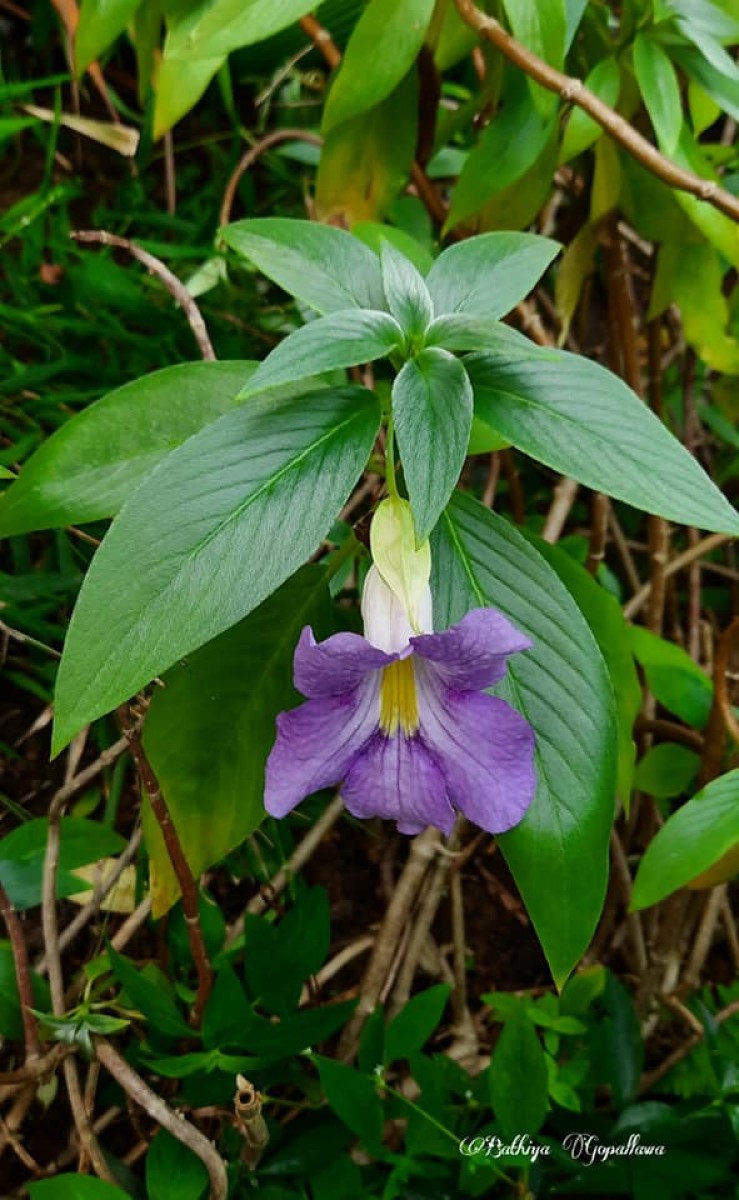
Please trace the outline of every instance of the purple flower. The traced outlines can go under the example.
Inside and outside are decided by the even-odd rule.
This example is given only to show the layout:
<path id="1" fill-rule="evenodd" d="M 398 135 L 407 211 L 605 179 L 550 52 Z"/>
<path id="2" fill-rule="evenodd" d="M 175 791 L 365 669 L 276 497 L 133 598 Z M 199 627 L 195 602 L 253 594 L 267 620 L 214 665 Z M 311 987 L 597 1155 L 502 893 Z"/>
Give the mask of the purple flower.
<path id="1" fill-rule="evenodd" d="M 309 700 L 277 718 L 277 737 L 266 766 L 265 806 L 273 817 L 283 817 L 312 792 L 341 784 L 344 803 L 353 816 L 392 818 L 401 833 L 417 834 L 431 824 L 449 835 L 457 811 L 491 834 L 502 832 L 521 822 L 536 789 L 533 732 L 527 721 L 504 701 L 483 692 L 505 676 L 507 655 L 528 649 L 533 644 L 494 608 L 476 608 L 446 632 L 415 634 L 401 605 L 374 567 L 369 572 L 362 605 L 366 637 L 341 632 L 317 644 L 309 626 L 303 630 L 294 656 L 294 683 Z M 419 613 L 421 629 L 431 629 L 431 597 L 428 588 Z"/>

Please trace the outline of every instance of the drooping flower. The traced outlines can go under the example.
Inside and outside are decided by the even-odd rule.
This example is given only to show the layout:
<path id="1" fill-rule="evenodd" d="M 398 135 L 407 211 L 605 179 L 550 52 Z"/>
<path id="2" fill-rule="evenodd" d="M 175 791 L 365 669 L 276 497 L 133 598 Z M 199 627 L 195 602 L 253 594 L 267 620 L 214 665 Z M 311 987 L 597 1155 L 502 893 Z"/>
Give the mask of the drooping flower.
<path id="1" fill-rule="evenodd" d="M 415 631 L 400 600 L 373 565 L 368 574 L 361 602 L 365 636 L 341 632 L 318 644 L 309 626 L 302 633 L 294 656 L 294 683 L 308 701 L 277 718 L 277 737 L 266 767 L 265 806 L 272 816 L 283 817 L 310 794 L 325 787 L 340 785 L 346 809 L 358 818 L 380 817 L 395 820 L 400 833 L 417 834 L 431 824 L 449 835 L 458 811 L 484 830 L 499 834 L 520 822 L 532 800 L 536 785 L 533 731 L 524 717 L 501 699 L 483 692 L 505 676 L 508 655 L 529 649 L 532 643 L 494 608 L 476 608 L 446 632 L 432 633 L 431 590 L 426 586 L 417 609 Z"/>

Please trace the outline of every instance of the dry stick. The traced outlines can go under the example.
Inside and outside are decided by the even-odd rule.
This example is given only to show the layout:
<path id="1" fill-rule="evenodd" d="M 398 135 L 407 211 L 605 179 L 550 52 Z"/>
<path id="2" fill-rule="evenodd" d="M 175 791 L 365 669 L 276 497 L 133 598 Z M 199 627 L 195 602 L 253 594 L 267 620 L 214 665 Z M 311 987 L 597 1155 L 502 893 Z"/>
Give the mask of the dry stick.
<path id="1" fill-rule="evenodd" d="M 260 915 L 266 911 L 270 905 L 271 900 L 282 892 L 290 880 L 308 861 L 318 847 L 325 834 L 331 829 L 338 819 L 343 809 L 343 802 L 337 795 L 330 803 L 293 852 L 285 865 L 281 867 L 269 883 L 249 901 L 245 909 L 247 913 Z M 244 930 L 244 916 L 242 915 L 229 930 L 224 948 L 229 948 Z"/>
<path id="2" fill-rule="evenodd" d="M 266 150 L 282 142 L 301 140 L 317 146 L 323 146 L 323 140 L 320 136 L 299 128 L 282 128 L 269 133 L 249 148 L 238 162 L 228 181 L 224 194 L 219 215 L 219 226 L 223 227 L 229 223 L 238 185 L 242 177 Z"/>
<path id="3" fill-rule="evenodd" d="M 721 907 L 721 916 L 725 931 L 727 941 L 731 954 L 733 964 L 737 973 L 739 974 L 739 936 L 727 888 L 722 900 Z"/>
<path id="4" fill-rule="evenodd" d="M 624 902 L 627 909 L 631 899 L 632 883 L 627 861 L 617 830 L 614 827 L 611 831 L 610 840 L 614 873 L 622 892 Z M 635 967 L 638 972 L 642 972 L 647 968 L 648 960 L 641 921 L 639 913 L 627 913 L 626 922 L 633 948 Z"/>
<path id="5" fill-rule="evenodd" d="M 409 999 L 415 973 L 441 901 L 455 854 L 459 845 L 459 832 L 464 820 L 459 817 L 450 837 L 436 845 L 437 858 L 430 876 L 397 978 L 388 1010 L 389 1016 L 395 1015 L 402 1009 Z"/>
<path id="6" fill-rule="evenodd" d="M 739 220 L 739 199 L 713 182 L 679 166 L 663 155 L 627 121 L 583 85 L 582 80 L 560 73 L 510 36 L 498 21 L 482 12 L 469 0 L 456 0 L 457 9 L 463 21 L 496 47 L 512 62 L 543 87 L 584 110 L 616 141 L 648 170 L 670 186 L 686 192 L 709 203 L 735 220 Z"/>
<path id="7" fill-rule="evenodd" d="M 558 541 L 563 531 L 579 490 L 579 483 L 564 475 L 554 489 L 553 498 L 541 535 L 544 540 L 552 544 Z"/>
<path id="8" fill-rule="evenodd" d="M 688 962 L 683 975 L 683 981 L 687 988 L 698 987 L 700 976 L 711 948 L 721 913 L 722 903 L 727 894 L 727 884 L 711 888 L 706 898 L 703 912 L 697 930 Z"/>
<path id="9" fill-rule="evenodd" d="M 361 1031 L 367 1018 L 374 1010 L 378 1002 L 400 937 L 407 922 L 408 915 L 417 896 L 430 864 L 436 854 L 439 841 L 438 831 L 430 827 L 413 839 L 407 861 L 394 890 L 377 937 L 372 955 L 362 980 L 357 1008 L 345 1028 L 338 1049 L 337 1058 L 343 1062 L 353 1058 Z"/>
<path id="10" fill-rule="evenodd" d="M 632 593 L 637 593 L 641 586 L 641 580 L 637 571 L 632 553 L 617 516 L 611 506 L 609 510 L 609 526 L 614 545 L 619 555 Z"/>
<path id="11" fill-rule="evenodd" d="M 226 1200 L 228 1192 L 228 1182 L 225 1164 L 212 1143 L 193 1125 L 170 1108 L 163 1099 L 152 1090 L 141 1077 L 118 1053 L 108 1041 L 102 1038 L 94 1038 L 94 1049 L 97 1058 L 119 1084 L 127 1095 L 148 1113 L 152 1119 L 198 1156 L 206 1168 L 210 1181 L 210 1200 Z"/>
<path id="12" fill-rule="evenodd" d="M 713 701 L 705 736 L 702 760 L 697 784 L 702 787 L 720 774 L 725 747 L 727 732 L 739 745 L 739 726 L 733 714 L 731 702 L 728 691 L 727 677 L 735 641 L 739 636 L 739 617 L 735 617 L 719 639 L 715 654 L 713 675 L 714 689 Z"/>
<path id="13" fill-rule="evenodd" d="M 650 1089 L 676 1065 L 686 1057 L 702 1040 L 706 1031 L 702 1029 L 700 1034 L 696 1031 L 691 1038 L 682 1045 L 678 1047 L 656 1068 L 642 1076 L 639 1087 L 638 1094 L 640 1096 Z M 739 1000 L 732 1002 L 718 1013 L 715 1017 L 716 1023 L 721 1024 L 739 1012 Z"/>
<path id="14" fill-rule="evenodd" d="M 665 570 L 669 557 L 670 530 L 668 522 L 662 517 L 651 515 L 649 521 L 650 580 L 651 586 L 646 623 L 648 629 L 656 635 L 662 635 L 666 591 Z M 661 321 L 657 318 L 647 324 L 647 336 L 649 374 L 648 379 L 650 408 L 658 418 L 662 419 L 662 384 Z"/>
<path id="15" fill-rule="evenodd" d="M 59 859 L 60 837 L 60 822 L 66 799 L 62 788 L 51 803 L 48 816 L 48 826 L 42 889 L 42 925 L 47 956 L 52 1009 L 55 1016 L 63 1016 L 65 1009 L 64 983 L 59 944 L 59 936 L 56 905 L 56 885 Z M 80 1155 L 87 1154 L 98 1176 L 108 1182 L 115 1183 L 115 1179 L 106 1162 L 86 1114 L 76 1062 L 70 1057 L 64 1057 L 62 1065 L 71 1109 L 80 1144 Z"/>
<path id="16" fill-rule="evenodd" d="M 34 1006 L 34 1000 L 28 953 L 22 926 L 16 910 L 7 894 L 5 889 L 0 883 L 0 911 L 4 919 L 12 949 L 24 1034 L 26 1064 L 38 1059 L 41 1053 L 36 1018 L 31 1010 Z"/>
<path id="17" fill-rule="evenodd" d="M 118 859 L 114 868 L 105 880 L 95 883 L 89 900 L 59 936 L 59 949 L 63 952 L 90 920 L 98 913 L 105 898 L 112 890 L 125 870 L 133 861 L 141 843 L 142 831 L 140 825 L 134 832 L 127 846 Z M 41 974 L 45 973 L 48 965 L 45 954 L 37 965 L 36 970 Z"/>
<path id="18" fill-rule="evenodd" d="M 703 538 L 695 545 L 690 547 L 674 558 L 666 565 L 664 572 L 665 578 L 672 576 L 699 558 L 732 541 L 734 535 L 718 533 L 713 533 Z M 649 598 L 652 587 L 651 582 L 647 582 L 624 606 L 624 615 L 628 620 L 632 620 L 642 608 Z"/>
<path id="19" fill-rule="evenodd" d="M 213 975 L 206 948 L 200 920 L 198 888 L 155 773 L 144 750 L 138 729 L 130 724 L 130 717 L 123 707 L 119 713 L 141 784 L 148 797 L 151 809 L 159 826 L 181 893 L 186 927 L 191 951 L 198 978 L 198 986 L 191 1014 L 191 1022 L 196 1028 L 200 1024 L 204 1008 L 212 988 Z"/>
<path id="20" fill-rule="evenodd" d="M 596 492 L 592 493 L 591 509 L 591 526 L 587 559 L 585 565 L 587 571 L 594 577 L 605 557 L 608 527 L 608 517 L 610 506 L 609 499 L 602 493 Z"/>
<path id="21" fill-rule="evenodd" d="M 71 1052 L 71 1048 L 55 1042 L 51 1049 L 39 1057 L 26 1062 L 23 1066 L 16 1069 L 0 1073 L 0 1089 L 14 1088 L 18 1086 L 50 1075 L 64 1056 Z M 2 1101 L 7 1093 L 0 1090 L 0 1101 Z"/>
<path id="22" fill-rule="evenodd" d="M 166 289 L 183 311 L 189 324 L 203 359 L 207 361 L 215 361 L 216 357 L 204 320 L 195 301 L 179 278 L 159 259 L 129 240 L 103 230 L 78 230 L 70 233 L 69 237 L 81 244 L 92 244 L 108 246 L 122 249 L 144 265 L 150 273 L 160 280 Z"/>
<path id="23" fill-rule="evenodd" d="M 116 762 L 128 749 L 128 742 L 125 737 L 121 737 L 112 745 L 103 751 L 95 761 L 68 780 L 57 791 L 52 798 L 51 807 L 66 805 L 67 801 L 84 788 L 106 768 Z"/>

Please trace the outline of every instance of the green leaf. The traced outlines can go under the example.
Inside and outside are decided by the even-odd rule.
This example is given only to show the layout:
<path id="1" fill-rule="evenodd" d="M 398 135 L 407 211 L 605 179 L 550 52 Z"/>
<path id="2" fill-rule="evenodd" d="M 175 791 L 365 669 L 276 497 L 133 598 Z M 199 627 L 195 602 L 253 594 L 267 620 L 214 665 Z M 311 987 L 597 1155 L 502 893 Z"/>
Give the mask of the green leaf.
<path id="1" fill-rule="evenodd" d="M 712 781 L 676 812 L 671 815 L 650 843 L 640 863 L 632 892 L 631 909 L 638 910 L 655 904 L 711 867 L 739 842 L 739 769 L 731 771 Z"/>
<path id="2" fill-rule="evenodd" d="M 615 787 L 614 702 L 605 666 L 588 627 L 572 597 L 546 562 L 510 524 L 466 495 L 455 495 L 433 539 L 435 626 L 441 630 L 458 621 L 470 608 L 493 605 L 532 639 L 534 648 L 509 660 L 507 682 L 496 691 L 522 711 L 536 733 L 537 794 L 521 825 L 498 839 L 540 939 L 556 981 L 560 986 L 588 945 L 599 916 L 604 896 Z"/>
<path id="3" fill-rule="evenodd" d="M 410 338 L 423 334 L 433 316 L 431 299 L 424 280 L 414 265 L 388 241 L 384 240 L 381 245 L 381 265 L 384 289 L 388 308 L 406 335 Z"/>
<path id="4" fill-rule="evenodd" d="M 64 423 L 28 460 L 16 482 L 7 490 L 0 502 L 0 537 L 105 518 L 115 514 L 135 488 L 168 452 L 213 420 L 235 407 L 239 390 L 258 365 L 249 361 L 237 362 L 192 362 L 165 368 L 117 388 Z"/>
<path id="5" fill-rule="evenodd" d="M 158 139 L 171 129 L 177 122 L 193 108 L 224 63 L 225 55 L 188 61 L 169 56 L 165 45 L 165 53 L 157 69 L 153 123 L 153 137 Z"/>
<path id="6" fill-rule="evenodd" d="M 189 1028 L 180 1011 L 163 987 L 159 986 L 128 959 L 116 952 L 109 944 L 107 950 L 113 972 L 123 987 L 128 998 L 138 1011 L 140 1011 L 150 1024 L 153 1031 L 170 1038 L 193 1037 L 193 1031 Z"/>
<path id="7" fill-rule="evenodd" d="M 515 38 L 555 68 L 563 67 L 567 29 L 567 12 L 564 0 L 547 0 L 546 4 L 538 0 L 503 0 L 503 5 Z M 529 79 L 529 86 L 535 108 L 543 114 L 550 113 L 557 102 L 555 95 Z"/>
<path id="8" fill-rule="evenodd" d="M 378 309 L 385 307 L 379 261 L 376 255 L 360 241 L 344 230 L 315 222 L 273 218 L 261 218 L 237 222 L 221 229 L 221 235 L 228 245 L 255 264 L 259 270 L 285 290 L 323 315 L 352 307 Z"/>
<path id="9" fill-rule="evenodd" d="M 389 95 L 408 72 L 419 54 L 434 7 L 434 0 L 406 0 L 400 5 L 394 0 L 370 0 L 353 31 L 346 48 L 340 68 L 329 93 L 323 116 L 323 129 L 326 134 L 338 125 L 377 105 Z"/>
<path id="10" fill-rule="evenodd" d="M 545 356 L 510 363 L 485 352 L 471 355 L 464 361 L 474 388 L 476 414 L 521 450 L 555 470 L 636 507 L 681 523 L 724 532 L 739 532 L 739 516 L 694 459 L 655 416 L 621 380 L 595 362 L 568 353 L 547 351 Z"/>
<path id="11" fill-rule="evenodd" d="M 548 1106 L 548 1079 L 544 1053 L 534 1026 L 520 1005 L 506 1021 L 495 1047 L 489 1070 L 490 1095 L 495 1115 L 506 1137 L 512 1138 L 519 1134 L 536 1134 L 544 1122 Z"/>
<path id="12" fill-rule="evenodd" d="M 174 662 L 241 620 L 269 595 L 317 548 L 365 465 L 379 428 L 380 413 L 374 395 L 358 387 L 318 391 L 296 400 L 261 399 L 221 417 L 167 457 L 127 502 L 95 555 L 73 614 L 57 679 L 54 753 L 58 752 L 81 726 L 125 700 Z M 248 563 L 260 563 L 260 570 L 248 570 Z"/>
<path id="13" fill-rule="evenodd" d="M 739 119 L 739 79 L 735 73 L 730 75 L 715 69 L 704 56 L 692 48 L 671 46 L 671 54 L 675 61 L 714 101 L 718 106 L 735 119 Z"/>
<path id="14" fill-rule="evenodd" d="M 378 1152 L 382 1144 L 383 1108 L 374 1082 L 349 1066 L 317 1055 L 313 1059 L 318 1068 L 321 1082 L 329 1104 L 338 1117 L 356 1134 L 360 1137 L 371 1152 Z"/>
<path id="15" fill-rule="evenodd" d="M 454 313 L 465 314 L 476 320 L 487 319 L 496 320 L 506 314 L 531 291 L 561 248 L 559 244 L 548 238 L 526 233 L 491 232 L 456 243 L 445 250 L 432 266 L 426 281 L 437 317 Z"/>
<path id="16" fill-rule="evenodd" d="M 635 73 L 641 93 L 663 153 L 673 154 L 678 141 L 683 119 L 680 89 L 675 69 L 668 55 L 659 44 L 644 34 L 637 34 L 633 48 Z"/>
<path id="17" fill-rule="evenodd" d="M 82 0 L 74 43 L 75 68 L 79 78 L 87 68 L 103 51 L 107 49 L 126 28 L 142 0 Z"/>
<path id="18" fill-rule="evenodd" d="M 642 693 L 628 641 L 629 629 L 618 601 L 595 581 L 591 575 L 564 551 L 523 530 L 522 534 L 548 562 L 565 585 L 588 623 L 601 651 L 610 677 L 616 704 L 618 733 L 618 761 L 617 792 L 624 804 L 628 803 L 632 784 L 635 750 L 633 739 L 633 725 L 642 705 Z"/>
<path id="19" fill-rule="evenodd" d="M 218 972 L 204 1012 L 202 1029 L 203 1043 L 206 1049 L 216 1048 L 224 1050 L 231 1046 L 239 1047 L 244 1026 L 251 1014 L 249 1004 L 243 988 L 233 968 L 227 962 Z"/>
<path id="20" fill-rule="evenodd" d="M 696 227 L 711 244 L 735 267 L 739 268 L 739 228 L 733 219 L 713 206 L 679 189 L 674 189 L 674 198 Z M 672 156 L 677 164 L 694 172 L 708 181 L 720 183 L 720 177 L 707 158 L 702 147 L 683 123 L 679 142 Z"/>
<path id="21" fill-rule="evenodd" d="M 388 242 L 416 267 L 422 276 L 426 275 L 434 261 L 429 249 L 409 231 L 383 222 L 367 220 L 356 223 L 351 233 L 379 256 L 383 242 Z"/>
<path id="22" fill-rule="evenodd" d="M 436 317 L 428 327 L 424 340 L 426 346 L 438 346 L 443 349 L 456 351 L 487 350 L 494 351 L 508 361 L 532 358 L 536 359 L 548 355 L 556 362 L 558 354 L 557 350 L 546 351 L 537 346 L 528 338 L 503 322 L 489 318 L 480 319 L 463 313 L 452 313 Z"/>
<path id="23" fill-rule="evenodd" d="M 154 692 L 144 729 L 144 745 L 161 786 L 186 857 L 196 877 L 235 848 L 263 821 L 264 766 L 275 737 L 276 714 L 295 705 L 299 698 L 292 685 L 292 658 L 302 627 L 311 624 L 318 638 L 329 634 L 330 614 L 324 571 L 309 565 L 288 581 L 251 614 L 166 673 L 163 688 Z M 158 825 L 147 804 L 143 811 L 144 834 L 150 859 L 150 875 L 154 916 L 161 916 L 179 896 L 179 887 Z"/>
<path id="24" fill-rule="evenodd" d="M 451 206 L 444 228 L 445 233 L 480 211 L 490 197 L 522 178 L 536 162 L 549 140 L 552 127 L 552 120 L 543 118 L 533 105 L 523 72 L 508 75 L 509 81 L 503 97 L 503 108 L 487 126 L 469 155 L 453 193 Z"/>
<path id="25" fill-rule="evenodd" d="M 609 970 L 606 974 L 604 993 L 599 999 L 599 1006 L 605 1010 L 602 1019 L 592 1027 L 590 1042 L 590 1054 L 592 1075 L 611 1087 L 616 1105 L 620 1111 L 635 1095 L 639 1086 L 644 1054 L 639 1021 L 636 1014 L 632 994 Z"/>
<path id="26" fill-rule="evenodd" d="M 265 359 L 240 394 L 245 397 L 328 370 L 366 363 L 390 354 L 404 344 L 403 332 L 394 317 L 387 312 L 350 309 L 318 318 L 301 327 L 282 341 Z"/>
<path id="27" fill-rule="evenodd" d="M 26 1183 L 26 1187 L 31 1200 L 130 1200 L 129 1194 L 123 1190 L 93 1176 L 70 1174 L 61 1174 L 49 1179 Z"/>
<path id="28" fill-rule="evenodd" d="M 185 60 L 209 58 L 216 56 L 224 57 L 236 49 L 261 42 L 296 22 L 302 17 L 320 7 L 320 0 L 271 0 L 266 4 L 261 0 L 212 0 L 206 3 L 170 5 L 168 34 L 164 53 L 169 58 Z"/>
<path id="29" fill-rule="evenodd" d="M 385 1042 L 384 1061 L 389 1064 L 401 1059 L 407 1059 L 412 1055 L 421 1050 L 439 1024 L 451 990 L 449 984 L 439 984 L 420 992 L 407 1001 L 403 1008 L 390 1022 L 387 1029 Z"/>
<path id="30" fill-rule="evenodd" d="M 579 107 L 574 106 L 567 121 L 558 157 L 558 163 L 564 164 L 585 151 L 603 135 L 603 127 Z M 606 104 L 614 108 L 618 100 L 620 88 L 620 72 L 617 60 L 612 56 L 603 59 L 590 71 L 585 80 L 585 86 Z"/>
<path id="31" fill-rule="evenodd" d="M 302 986 L 306 979 L 323 965 L 330 944 L 330 918 L 327 894 L 324 888 L 314 887 L 301 892 L 297 903 L 277 925 L 270 923 L 266 917 L 247 914 L 245 929 L 245 975 L 248 986 L 255 1000 L 270 1011 L 282 1015 L 291 1011 L 297 1004 Z"/>
<path id="32" fill-rule="evenodd" d="M 0 1037 L 12 1040 L 20 1040 L 23 1036 L 23 1027 L 13 951 L 10 942 L 2 940 L 0 944 Z M 34 1006 L 37 1010 L 45 1010 L 51 1007 L 49 987 L 45 979 L 33 971 L 31 977 Z"/>
<path id="33" fill-rule="evenodd" d="M 685 650 L 641 627 L 631 626 L 627 632 L 632 651 L 643 669 L 650 689 L 660 704 L 688 724 L 701 729 L 707 724 L 713 700 L 713 689 L 711 681 Z"/>
<path id="34" fill-rule="evenodd" d="M 208 1173 L 202 1161 L 194 1152 L 164 1129 L 160 1129 L 156 1134 L 146 1155 L 146 1187 L 148 1200 L 199 1200 L 208 1185 Z"/>
<path id="35" fill-rule="evenodd" d="M 686 747 L 676 743 L 662 743 L 651 748 L 638 763 L 634 777 L 634 787 L 652 796 L 665 799 L 681 795 L 685 792 L 696 775 L 700 765 L 700 756 Z"/>
<path id="36" fill-rule="evenodd" d="M 326 136 L 321 153 L 315 188 L 315 210 L 318 221 L 351 228 L 358 222 L 380 220 L 389 213 L 394 203 L 408 183 L 418 138 L 419 84 L 417 71 L 413 67 L 386 99 L 374 107 L 331 129 Z"/>
<path id="37" fill-rule="evenodd" d="M 19 826 L 0 840 L 0 881 L 15 909 L 22 910 L 41 904 L 42 885 L 48 828 L 48 818 L 36 818 Z M 71 872 L 78 868 L 119 853 L 125 848 L 126 842 L 119 834 L 98 822 L 81 818 L 63 817 L 60 824 L 60 845 L 56 897 L 61 898 L 85 891 L 87 884 Z"/>
<path id="38" fill-rule="evenodd" d="M 406 363 L 393 383 L 392 400 L 394 423 L 418 540 L 423 541 L 435 526 L 460 476 L 466 455 L 472 425 L 473 401 L 469 379 L 461 362 L 445 350 L 432 347 L 424 350 Z"/>

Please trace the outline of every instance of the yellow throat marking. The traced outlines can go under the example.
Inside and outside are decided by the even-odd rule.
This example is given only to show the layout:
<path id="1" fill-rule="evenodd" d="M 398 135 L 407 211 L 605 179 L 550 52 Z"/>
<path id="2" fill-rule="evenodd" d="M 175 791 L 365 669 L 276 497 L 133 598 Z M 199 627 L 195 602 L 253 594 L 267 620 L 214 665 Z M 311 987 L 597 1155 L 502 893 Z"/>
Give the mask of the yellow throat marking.
<path id="1" fill-rule="evenodd" d="M 387 736 L 394 736 L 400 728 L 405 736 L 411 736 L 419 729 L 419 714 L 415 679 L 412 658 L 402 660 L 396 661 L 383 669 L 380 690 L 380 727 Z"/>

